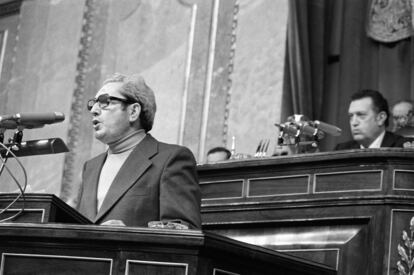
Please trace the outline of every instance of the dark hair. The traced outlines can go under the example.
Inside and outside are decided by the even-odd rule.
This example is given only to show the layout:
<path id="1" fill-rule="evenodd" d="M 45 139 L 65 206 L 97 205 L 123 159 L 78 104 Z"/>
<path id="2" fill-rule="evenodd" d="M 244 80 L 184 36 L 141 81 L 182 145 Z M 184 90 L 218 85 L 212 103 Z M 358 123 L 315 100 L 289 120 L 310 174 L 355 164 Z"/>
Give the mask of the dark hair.
<path id="1" fill-rule="evenodd" d="M 228 160 L 231 156 L 231 152 L 227 149 L 224 147 L 215 147 L 211 149 L 210 149 L 207 154 L 207 155 L 219 152 L 222 152 L 226 153 L 227 158 Z"/>
<path id="2" fill-rule="evenodd" d="M 119 91 L 121 95 L 125 96 L 129 100 L 135 101 L 140 104 L 141 108 L 140 119 L 141 125 L 145 132 L 149 132 L 153 126 L 156 109 L 156 104 L 154 92 L 152 90 L 145 82 L 144 78 L 141 76 L 136 74 L 128 76 L 122 74 L 116 73 L 103 82 L 104 84 L 111 83 L 111 82 L 122 83 L 122 86 Z"/>
<path id="3" fill-rule="evenodd" d="M 389 124 L 389 115 L 390 117 L 388 103 L 387 101 L 379 91 L 368 89 L 364 89 L 354 93 L 351 97 L 351 101 L 353 101 L 358 100 L 363 98 L 367 98 L 367 97 L 372 99 L 374 111 L 378 113 L 383 111 L 384 113 L 385 111 L 387 118 L 386 116 L 385 124 L 386 128 Z"/>

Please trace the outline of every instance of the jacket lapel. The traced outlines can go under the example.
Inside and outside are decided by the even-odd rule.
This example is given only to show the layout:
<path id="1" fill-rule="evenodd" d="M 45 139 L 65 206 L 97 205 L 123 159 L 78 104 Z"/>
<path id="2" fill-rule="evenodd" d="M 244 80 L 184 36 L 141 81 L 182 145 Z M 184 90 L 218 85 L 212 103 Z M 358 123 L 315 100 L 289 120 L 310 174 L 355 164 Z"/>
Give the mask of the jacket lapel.
<path id="1" fill-rule="evenodd" d="M 131 153 L 123 164 L 111 185 L 99 211 L 96 216 L 94 222 L 96 222 L 108 212 L 127 190 L 129 190 L 131 187 L 152 164 L 150 158 L 157 153 L 158 149 L 157 141 L 151 136 L 148 134 L 136 147 Z"/>
<path id="2" fill-rule="evenodd" d="M 94 159 L 88 162 L 86 169 L 88 170 L 83 173 L 88 176 L 84 180 L 86 184 L 84 186 L 82 204 L 82 209 L 79 209 L 86 217 L 92 220 L 96 217 L 97 211 L 97 189 L 100 172 L 102 168 L 104 162 L 106 158 L 106 153 L 105 153 L 98 156 Z"/>
<path id="3" fill-rule="evenodd" d="M 389 132 L 385 132 L 385 134 L 383 140 L 381 144 L 381 147 L 393 147 L 394 145 L 395 140 L 393 134 L 392 134 Z"/>

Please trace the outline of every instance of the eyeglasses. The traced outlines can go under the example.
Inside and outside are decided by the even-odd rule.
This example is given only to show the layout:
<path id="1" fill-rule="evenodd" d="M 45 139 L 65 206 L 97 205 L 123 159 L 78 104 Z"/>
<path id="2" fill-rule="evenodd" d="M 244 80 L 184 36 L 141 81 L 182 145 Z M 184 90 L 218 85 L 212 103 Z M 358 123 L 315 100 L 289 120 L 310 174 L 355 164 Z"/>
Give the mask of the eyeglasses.
<path id="1" fill-rule="evenodd" d="M 403 119 L 407 120 L 411 118 L 413 116 L 413 112 L 411 111 L 407 111 L 409 112 L 405 115 L 403 115 L 397 116 L 399 115 L 394 115 L 393 118 L 395 120 L 399 120 Z"/>
<path id="2" fill-rule="evenodd" d="M 97 102 L 100 108 L 104 108 L 108 106 L 111 102 L 112 100 L 116 100 L 127 104 L 131 104 L 136 102 L 137 101 L 110 96 L 107 94 L 102 94 L 97 97 L 98 98 L 89 99 L 87 102 L 87 109 L 90 111 Z"/>

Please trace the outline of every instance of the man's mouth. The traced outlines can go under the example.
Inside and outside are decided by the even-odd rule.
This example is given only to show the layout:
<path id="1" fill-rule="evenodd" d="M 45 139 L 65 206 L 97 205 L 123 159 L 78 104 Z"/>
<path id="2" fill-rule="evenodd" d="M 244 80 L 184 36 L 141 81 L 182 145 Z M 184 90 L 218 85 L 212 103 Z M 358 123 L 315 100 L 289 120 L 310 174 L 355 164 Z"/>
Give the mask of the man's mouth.
<path id="1" fill-rule="evenodd" d="M 93 127 L 95 130 L 99 128 L 100 122 L 99 120 L 94 120 L 92 121 Z"/>

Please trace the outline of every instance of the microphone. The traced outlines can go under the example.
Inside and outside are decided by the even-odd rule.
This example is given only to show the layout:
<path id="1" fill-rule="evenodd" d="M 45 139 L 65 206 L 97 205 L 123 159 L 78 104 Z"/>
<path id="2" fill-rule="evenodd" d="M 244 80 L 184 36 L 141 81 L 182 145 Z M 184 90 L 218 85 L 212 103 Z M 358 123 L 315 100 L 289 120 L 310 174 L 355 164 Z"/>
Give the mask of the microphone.
<path id="1" fill-rule="evenodd" d="M 281 133 L 287 134 L 293 136 L 298 136 L 300 133 L 299 129 L 297 127 L 293 125 L 279 124 L 275 123 L 275 126 L 278 126 L 280 129 Z"/>
<path id="2" fill-rule="evenodd" d="M 63 140 L 59 138 L 48 138 L 50 139 L 35 140 L 31 140 L 25 141 L 16 146 L 13 144 L 4 144 L 10 150 L 18 157 L 31 156 L 35 155 L 54 154 L 68 152 L 69 150 Z M 0 147 L 0 157 L 11 157 L 5 148 Z"/>
<path id="3" fill-rule="evenodd" d="M 303 124 L 301 127 L 302 133 L 309 136 L 317 136 L 318 132 L 318 129 L 308 124 Z"/>
<path id="4" fill-rule="evenodd" d="M 2 121 L 0 116 L 0 129 L 15 129 L 19 127 L 25 128 L 28 129 L 38 128 L 42 128 L 44 125 L 39 124 L 37 125 L 19 125 L 16 121 L 12 120 L 6 120 Z"/>
<path id="5" fill-rule="evenodd" d="M 333 125 L 316 120 L 315 119 L 314 123 L 318 129 L 328 134 L 335 136 L 340 136 L 342 131 L 341 129 Z"/>
<path id="6" fill-rule="evenodd" d="M 17 128 L 20 126 L 22 126 L 29 129 L 34 128 L 38 128 L 42 127 L 46 124 L 50 124 L 62 122 L 65 118 L 64 114 L 60 112 L 53 112 L 51 113 L 19 113 L 12 115 L 0 116 L 0 128 L 13 129 Z"/>

